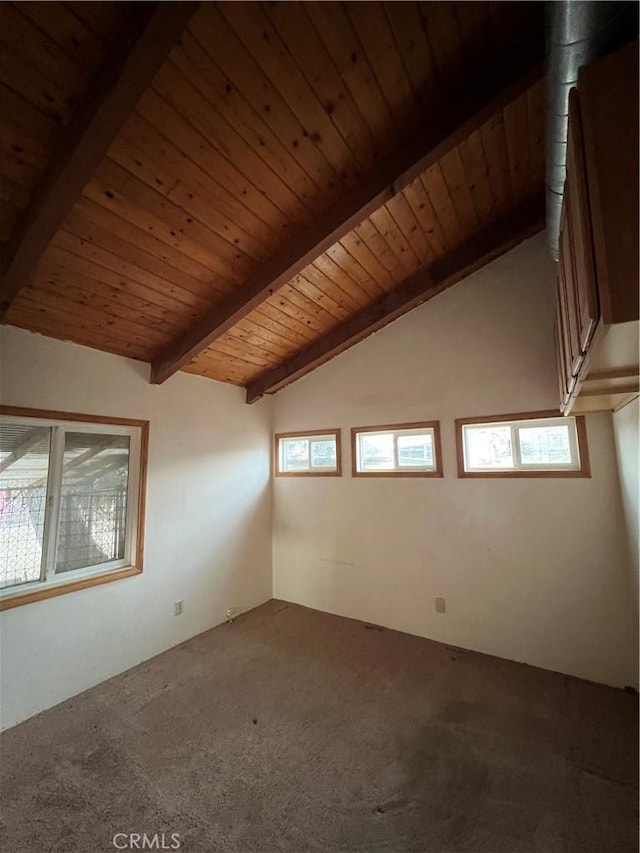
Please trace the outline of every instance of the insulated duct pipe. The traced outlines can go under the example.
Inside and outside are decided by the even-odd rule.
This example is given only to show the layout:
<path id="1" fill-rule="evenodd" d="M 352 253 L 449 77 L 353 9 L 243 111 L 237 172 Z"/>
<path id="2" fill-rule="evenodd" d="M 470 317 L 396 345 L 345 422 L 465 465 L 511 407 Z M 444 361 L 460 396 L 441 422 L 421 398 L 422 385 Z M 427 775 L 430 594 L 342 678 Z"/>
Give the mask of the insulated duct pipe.
<path id="1" fill-rule="evenodd" d="M 559 2 L 547 2 L 548 89 L 547 100 L 546 173 L 547 177 L 546 206 L 547 230 L 549 247 L 554 260 L 558 260 L 561 211 L 564 188 L 568 123 L 568 102 L 570 89 L 577 85 L 578 69 L 583 65 L 638 37 L 638 2 L 608 2 L 604 0 L 563 0 Z"/>

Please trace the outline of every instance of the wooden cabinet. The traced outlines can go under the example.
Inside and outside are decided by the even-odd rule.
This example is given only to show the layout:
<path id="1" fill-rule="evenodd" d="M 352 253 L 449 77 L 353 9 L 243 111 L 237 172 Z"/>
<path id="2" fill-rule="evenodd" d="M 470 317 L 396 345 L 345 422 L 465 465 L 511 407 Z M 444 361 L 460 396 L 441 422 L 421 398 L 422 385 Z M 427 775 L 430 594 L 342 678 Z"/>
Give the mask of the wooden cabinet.
<path id="1" fill-rule="evenodd" d="M 638 320 L 639 273 L 638 268 L 638 42 L 580 69 L 577 89 L 570 93 L 566 176 L 559 247 L 556 337 L 561 410 L 564 414 L 617 409 L 639 395 Z"/>

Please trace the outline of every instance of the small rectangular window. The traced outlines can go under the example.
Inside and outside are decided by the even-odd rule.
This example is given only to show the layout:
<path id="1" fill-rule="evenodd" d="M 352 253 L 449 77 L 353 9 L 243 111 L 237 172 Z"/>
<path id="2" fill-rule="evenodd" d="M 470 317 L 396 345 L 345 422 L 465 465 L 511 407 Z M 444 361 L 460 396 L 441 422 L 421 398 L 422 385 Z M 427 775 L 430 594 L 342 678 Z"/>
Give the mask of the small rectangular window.
<path id="1" fill-rule="evenodd" d="M 314 432 L 306 432 L 279 434 L 275 435 L 275 464 L 276 476 L 341 476 L 340 430 L 333 429 Z"/>
<path id="2" fill-rule="evenodd" d="M 142 570 L 142 532 L 148 423 L 52 412 L 38 412 L 0 406 L 0 610 L 137 573 Z"/>
<path id="3" fill-rule="evenodd" d="M 356 427 L 351 430 L 352 442 L 352 472 L 354 476 L 433 477 L 442 477 L 439 421 L 415 423 L 378 426 Z"/>
<path id="4" fill-rule="evenodd" d="M 517 415 L 497 416 L 456 420 L 456 433 L 458 457 L 459 477 L 589 477 L 590 473 L 586 437 L 586 430 L 583 417 L 560 417 L 554 412 L 539 412 Z"/>

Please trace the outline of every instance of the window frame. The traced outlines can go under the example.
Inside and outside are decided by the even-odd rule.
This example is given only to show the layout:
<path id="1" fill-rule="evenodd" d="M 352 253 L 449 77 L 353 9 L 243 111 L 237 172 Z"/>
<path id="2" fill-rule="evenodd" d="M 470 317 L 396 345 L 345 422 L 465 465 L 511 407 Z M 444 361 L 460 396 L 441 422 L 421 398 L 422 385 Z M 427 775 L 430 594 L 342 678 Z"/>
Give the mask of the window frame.
<path id="1" fill-rule="evenodd" d="M 444 474 L 443 469 L 440 422 L 439 420 L 417 422 L 351 427 L 351 452 L 352 476 L 362 478 L 380 477 L 407 478 L 443 478 Z M 434 452 L 435 470 L 410 470 L 360 471 L 357 468 L 358 452 L 357 454 L 358 435 L 365 433 L 397 433 L 407 430 L 419 430 L 422 429 L 432 429 L 434 438 Z"/>
<path id="2" fill-rule="evenodd" d="M 279 477 L 342 477 L 342 463 L 341 432 L 340 428 L 331 428 L 329 429 L 321 429 L 301 431 L 294 431 L 282 433 L 276 433 L 274 437 L 274 476 Z M 336 470 L 327 471 L 311 469 L 302 471 L 280 471 L 280 440 L 285 439 L 309 438 L 314 436 L 334 436 L 336 443 Z"/>
<path id="3" fill-rule="evenodd" d="M 132 435 L 131 430 L 139 430 L 139 440 L 133 440 L 128 473 L 136 482 L 135 500 L 129 503 L 127 511 L 127 524 L 132 524 L 130 553 L 121 561 L 111 561 L 119 564 L 107 569 L 111 562 L 68 571 L 69 577 L 52 580 L 49 571 L 42 580 L 0 590 L 0 612 L 11 608 L 111 582 L 142 573 L 143 569 L 146 493 L 148 455 L 149 421 L 51 410 L 41 410 L 19 407 L 0 405 L 0 416 L 14 418 L 48 426 L 62 426 L 70 432 L 75 425 L 82 432 L 102 432 L 104 426 L 120 428 L 121 434 Z M 47 502 L 59 501 L 59 494 L 50 494 L 49 489 L 53 476 L 58 475 L 61 479 L 62 471 L 55 472 L 54 444 L 52 440 L 49 457 L 50 461 L 47 488 Z M 51 547 L 57 536 L 46 522 L 43 532 L 43 548 Z"/>
<path id="4" fill-rule="evenodd" d="M 591 474 L 585 417 L 581 415 L 564 416 L 557 410 L 545 410 L 539 411 L 478 417 L 459 418 L 455 420 L 456 446 L 458 478 L 472 479 L 481 478 L 511 479 L 532 478 L 590 478 Z M 573 418 L 576 425 L 576 442 L 579 458 L 580 468 L 558 468 L 554 469 L 532 468 L 507 470 L 466 471 L 465 467 L 463 426 L 503 423 L 510 425 L 518 421 L 526 422 L 536 420 L 567 420 Z"/>

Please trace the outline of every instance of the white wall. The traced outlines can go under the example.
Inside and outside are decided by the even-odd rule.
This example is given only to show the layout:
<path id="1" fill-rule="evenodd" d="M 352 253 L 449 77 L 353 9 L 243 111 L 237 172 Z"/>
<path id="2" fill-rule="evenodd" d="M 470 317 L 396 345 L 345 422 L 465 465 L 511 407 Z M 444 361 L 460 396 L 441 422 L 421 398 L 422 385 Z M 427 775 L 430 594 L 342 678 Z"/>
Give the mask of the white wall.
<path id="1" fill-rule="evenodd" d="M 636 570 L 632 571 L 616 466 L 611 416 L 590 416 L 588 428 L 593 475 L 591 480 L 458 480 L 455 475 L 454 417 L 555 407 L 557 394 L 552 340 L 553 274 L 541 235 L 274 397 L 276 430 L 342 426 L 346 470 L 343 479 L 279 479 L 274 482 L 274 580 L 276 597 L 463 646 L 616 685 L 637 684 Z M 4 404 L 149 419 L 151 423 L 144 574 L 132 578 L 6 611 L 0 615 L 0 709 L 4 729 L 223 621 L 228 607 L 249 608 L 271 598 L 271 401 L 245 406 L 242 390 L 181 373 L 159 388 L 147 384 L 148 366 L 6 327 L 1 330 L 0 398 Z M 360 480 L 349 477 L 349 426 L 423 419 L 442 420 L 445 480 Z M 637 403 L 616 414 L 614 420 L 627 518 L 638 553 Z M 447 598 L 447 614 L 434 614 L 434 596 Z M 173 602 L 184 599 L 185 614 L 173 617 Z"/>
<path id="2" fill-rule="evenodd" d="M 554 273 L 542 234 L 278 394 L 273 408 L 276 432 L 341 426 L 346 473 L 342 478 L 279 478 L 274 483 L 274 597 L 488 653 L 619 686 L 637 683 L 637 650 L 629 566 L 610 414 L 589 416 L 587 425 L 593 475 L 591 479 L 459 480 L 456 475 L 454 418 L 558 408 L 553 335 Z M 433 419 L 441 420 L 445 479 L 359 479 L 350 477 L 349 427 Z M 446 597 L 447 614 L 434 612 L 434 597 Z"/>
<path id="3" fill-rule="evenodd" d="M 640 409 L 639 400 L 637 399 L 613 415 L 613 423 L 619 476 L 631 558 L 632 581 L 634 586 L 636 605 L 638 601 L 640 576 L 640 543 L 639 539 L 640 503 L 640 486 L 639 482 L 640 464 L 639 437 Z"/>
<path id="4" fill-rule="evenodd" d="M 270 460 L 271 434 L 270 401 L 246 407 L 241 389 L 181 373 L 159 387 L 148 384 L 148 365 L 6 327 L 2 331 L 1 401 L 10 405 L 146 419 L 150 420 L 150 436 L 144 573 L 134 577 L 6 611 L 0 615 L 0 702 L 3 727 L 8 727 L 223 621 L 229 607 L 251 608 L 272 596 Z M 181 598 L 184 602 L 184 615 L 174 618 L 172 605 Z"/>

